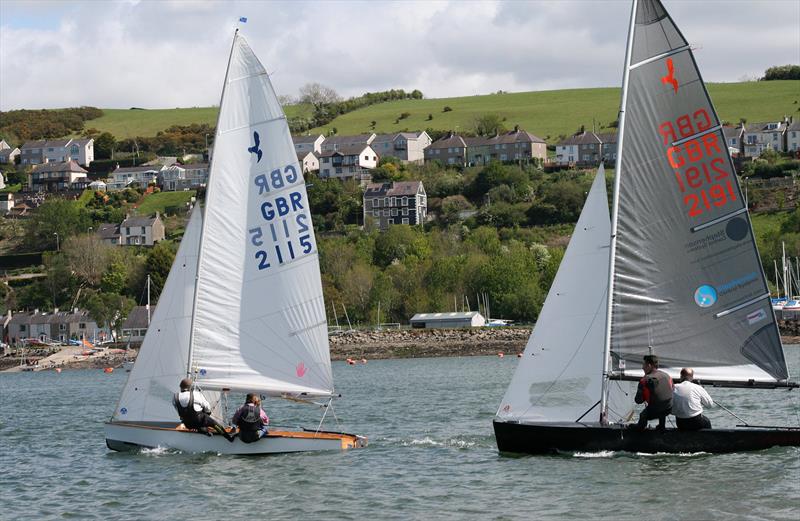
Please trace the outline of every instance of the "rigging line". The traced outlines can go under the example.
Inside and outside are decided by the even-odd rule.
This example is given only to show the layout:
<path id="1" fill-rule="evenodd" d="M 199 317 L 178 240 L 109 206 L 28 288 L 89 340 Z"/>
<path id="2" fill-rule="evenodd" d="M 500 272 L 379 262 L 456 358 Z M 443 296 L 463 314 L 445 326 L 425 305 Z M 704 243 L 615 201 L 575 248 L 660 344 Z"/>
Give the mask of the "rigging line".
<path id="1" fill-rule="evenodd" d="M 315 435 L 319 433 L 322 427 L 323 423 L 328 411 L 329 407 L 327 407 L 325 407 L 325 410 L 322 417 L 320 422 L 315 432 Z M 332 397 L 329 401 L 329 406 L 332 402 Z"/>
<path id="2" fill-rule="evenodd" d="M 743 423 L 745 426 L 749 426 L 748 422 L 744 420 L 731 411 L 726 407 L 716 400 L 713 400 L 716 405 L 720 407 L 724 410 Z"/>

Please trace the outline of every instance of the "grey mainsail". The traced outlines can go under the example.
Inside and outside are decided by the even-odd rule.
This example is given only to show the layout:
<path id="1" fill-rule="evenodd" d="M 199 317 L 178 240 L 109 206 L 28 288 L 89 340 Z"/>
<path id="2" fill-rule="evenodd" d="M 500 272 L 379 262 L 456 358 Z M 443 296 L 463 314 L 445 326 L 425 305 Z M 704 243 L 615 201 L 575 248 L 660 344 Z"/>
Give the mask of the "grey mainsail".
<path id="1" fill-rule="evenodd" d="M 635 1 L 627 66 L 627 86 L 622 112 L 620 147 L 617 170 L 612 282 L 610 341 L 613 369 L 637 368 L 644 354 L 654 353 L 669 367 L 693 366 L 701 378 L 740 381 L 774 381 L 788 378 L 784 355 L 752 229 L 718 118 L 687 43 L 659 0 Z"/>

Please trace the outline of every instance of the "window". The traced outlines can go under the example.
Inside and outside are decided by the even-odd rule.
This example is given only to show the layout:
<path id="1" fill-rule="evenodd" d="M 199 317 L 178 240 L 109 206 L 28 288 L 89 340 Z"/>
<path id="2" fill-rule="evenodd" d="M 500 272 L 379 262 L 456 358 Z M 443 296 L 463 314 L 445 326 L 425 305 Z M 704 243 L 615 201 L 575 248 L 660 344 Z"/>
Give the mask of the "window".
<path id="1" fill-rule="evenodd" d="M 62 323 L 60 324 L 59 325 L 59 330 L 61 331 L 65 331 L 67 328 L 66 324 Z"/>
<path id="2" fill-rule="evenodd" d="M 389 205 L 390 207 L 390 199 L 389 197 L 385 197 L 384 200 L 384 206 L 388 207 Z"/>
<path id="3" fill-rule="evenodd" d="M 375 156 L 373 156 L 373 161 L 377 161 L 377 157 Z"/>
<path id="4" fill-rule="evenodd" d="M 341 174 L 342 172 L 342 168 L 338 167 L 335 169 L 335 173 L 337 174 Z"/>
<path id="5" fill-rule="evenodd" d="M 327 157 L 323 157 L 322 160 L 322 162 L 327 164 L 327 163 L 331 162 L 328 160 L 331 158 Z"/>
<path id="6" fill-rule="evenodd" d="M 141 228 L 141 232 L 142 234 L 146 234 L 146 229 L 143 225 Z"/>
<path id="7" fill-rule="evenodd" d="M 365 161 L 368 161 L 369 160 L 369 156 L 367 155 L 365 155 L 364 158 Z"/>
<path id="8" fill-rule="evenodd" d="M 405 217 L 407 218 L 402 218 L 402 224 L 409 224 L 409 218 Z"/>
<path id="9" fill-rule="evenodd" d="M 381 200 L 379 199 L 373 199 L 373 207 L 377 207 L 376 208 L 381 206 Z"/>
<path id="10" fill-rule="evenodd" d="M 381 211 L 379 210 L 374 210 L 373 212 L 373 216 L 376 217 L 380 217 L 381 213 Z"/>
<path id="11" fill-rule="evenodd" d="M 78 328 L 81 329 L 86 329 L 86 324 L 84 323 L 79 323 Z"/>
<path id="12" fill-rule="evenodd" d="M 402 215 L 408 215 L 409 213 L 409 209 L 407 208 L 402 208 Z"/>
<path id="13" fill-rule="evenodd" d="M 24 324 L 21 324 L 19 327 L 20 332 L 26 332 L 27 328 L 28 327 Z"/>
<path id="14" fill-rule="evenodd" d="M 391 215 L 393 216 L 397 216 L 398 214 L 398 210 L 396 208 L 392 208 L 391 211 Z"/>
<path id="15" fill-rule="evenodd" d="M 384 209 L 383 212 L 383 216 L 386 217 L 390 216 L 390 210 L 388 209 Z"/>
<path id="16" fill-rule="evenodd" d="M 391 197 L 390 200 L 390 206 L 397 206 L 397 198 L 395 197 Z"/>
<path id="17" fill-rule="evenodd" d="M 71 149 L 71 153 L 74 155 L 78 155 L 79 153 L 79 149 L 77 145 L 73 145 Z"/>

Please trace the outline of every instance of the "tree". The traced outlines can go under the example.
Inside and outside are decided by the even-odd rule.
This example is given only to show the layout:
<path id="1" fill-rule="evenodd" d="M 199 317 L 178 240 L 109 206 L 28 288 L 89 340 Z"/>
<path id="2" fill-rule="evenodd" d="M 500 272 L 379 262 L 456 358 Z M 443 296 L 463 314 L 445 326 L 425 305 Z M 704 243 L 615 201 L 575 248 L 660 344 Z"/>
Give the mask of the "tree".
<path id="1" fill-rule="evenodd" d="M 63 242 L 62 251 L 67 264 L 74 275 L 85 285 L 92 287 L 99 286 L 113 246 L 104 243 L 94 234 L 85 234 L 69 238 Z"/>
<path id="2" fill-rule="evenodd" d="M 175 257 L 176 253 L 171 244 L 163 241 L 156 244 L 150 251 L 148 255 L 146 264 L 148 268 L 151 282 L 151 298 L 157 300 L 163 288 Z"/>
<path id="3" fill-rule="evenodd" d="M 116 143 L 116 140 L 114 136 L 108 132 L 103 132 L 95 139 L 94 144 L 95 155 L 97 159 L 110 159 Z"/>
<path id="4" fill-rule="evenodd" d="M 473 122 L 473 131 L 480 136 L 493 136 L 507 131 L 503 123 L 503 118 L 499 114 L 493 113 L 487 113 L 475 118 Z"/>
<path id="5" fill-rule="evenodd" d="M 412 256 L 418 259 L 423 259 L 430 255 L 431 248 L 428 239 L 424 232 L 407 225 L 392 225 L 387 231 L 382 233 L 376 238 L 373 256 L 373 263 L 380 267 L 385 267 L 395 261 L 402 261 L 406 258 Z"/>
<path id="6" fill-rule="evenodd" d="M 27 232 L 24 243 L 27 248 L 34 250 L 50 249 L 54 250 L 70 236 L 85 232 L 91 224 L 86 211 L 79 206 L 77 202 L 60 199 L 50 199 L 39 206 L 29 222 Z"/>
<path id="7" fill-rule="evenodd" d="M 100 327 L 108 326 L 111 329 L 116 332 L 116 337 L 120 338 L 120 329 L 122 324 L 135 304 L 133 300 L 124 296 L 111 293 L 97 292 L 89 295 L 83 300 L 83 304 L 93 319 L 97 322 Z"/>
<path id="8" fill-rule="evenodd" d="M 785 65 L 781 66 L 776 66 L 766 69 L 764 77 L 762 78 L 764 81 L 777 80 L 796 80 L 800 79 L 800 65 Z"/>
<path id="9" fill-rule="evenodd" d="M 313 105 L 315 109 L 321 106 L 341 101 L 341 98 L 334 89 L 316 82 L 314 83 L 309 83 L 300 88 L 299 93 L 299 99 L 301 103 L 307 103 Z"/>

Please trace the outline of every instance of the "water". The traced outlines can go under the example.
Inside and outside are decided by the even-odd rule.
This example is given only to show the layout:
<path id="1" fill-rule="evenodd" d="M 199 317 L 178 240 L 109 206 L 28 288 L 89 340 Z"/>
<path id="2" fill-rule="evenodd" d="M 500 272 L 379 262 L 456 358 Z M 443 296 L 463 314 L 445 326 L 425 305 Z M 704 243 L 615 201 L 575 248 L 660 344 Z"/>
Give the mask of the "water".
<path id="1" fill-rule="evenodd" d="M 778 448 L 760 452 L 723 455 L 641 455 L 617 453 L 513 457 L 498 455 L 491 428 L 492 418 L 518 361 L 515 356 L 371 361 L 366 365 L 333 364 L 338 390 L 344 394 L 336 409 L 343 430 L 370 436 L 370 447 L 356 451 L 250 457 L 183 454 L 160 450 L 118 454 L 105 448 L 102 423 L 110 415 L 127 375 L 123 372 L 108 374 L 95 370 L 0 375 L 0 519 L 231 519 L 521 519 L 576 518 L 655 519 L 800 519 L 800 448 Z M 751 423 L 800 425 L 800 391 L 711 389 L 712 396 Z M 316 426 L 318 411 L 269 399 L 265 404 L 274 424 Z M 800 346 L 788 346 L 787 355 L 793 376 L 800 374 Z M 733 425 L 738 422 L 719 409 L 707 411 L 716 426 Z"/>

